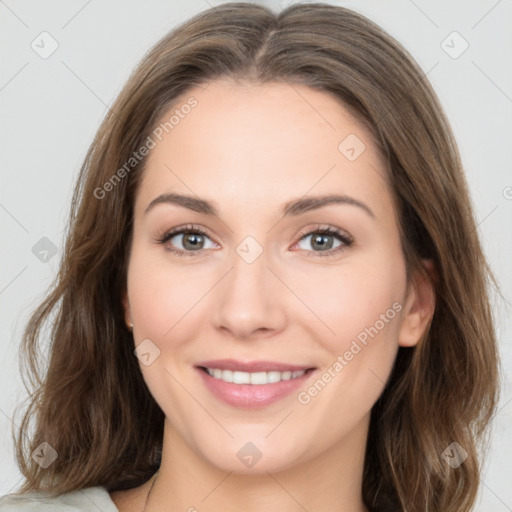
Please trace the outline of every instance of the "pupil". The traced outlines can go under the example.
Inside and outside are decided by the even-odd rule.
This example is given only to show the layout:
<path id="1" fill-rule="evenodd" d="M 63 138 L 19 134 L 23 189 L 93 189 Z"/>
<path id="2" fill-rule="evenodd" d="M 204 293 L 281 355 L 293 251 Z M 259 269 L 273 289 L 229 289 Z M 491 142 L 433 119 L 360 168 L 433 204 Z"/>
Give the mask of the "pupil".
<path id="1" fill-rule="evenodd" d="M 202 235 L 194 234 L 186 234 L 183 238 L 183 246 L 188 249 L 196 249 L 201 248 L 202 242 L 203 242 L 202 237 L 203 239 Z"/>
<path id="2" fill-rule="evenodd" d="M 316 248 L 325 249 L 329 249 L 331 248 L 333 243 L 332 236 L 328 235 L 318 234 L 320 235 L 316 235 L 313 239 L 313 247 Z"/>

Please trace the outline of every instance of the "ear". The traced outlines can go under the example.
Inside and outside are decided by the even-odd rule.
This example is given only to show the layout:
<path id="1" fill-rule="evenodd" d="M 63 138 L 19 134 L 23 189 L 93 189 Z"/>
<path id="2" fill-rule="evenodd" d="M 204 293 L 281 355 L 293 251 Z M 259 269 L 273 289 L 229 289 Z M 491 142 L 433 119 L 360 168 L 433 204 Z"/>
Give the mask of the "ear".
<path id="1" fill-rule="evenodd" d="M 414 346 L 419 342 L 429 326 L 435 310 L 434 267 L 432 260 L 422 260 L 423 271 L 417 270 L 413 275 L 410 280 L 403 310 L 401 325 L 398 338 L 399 345 L 405 347 L 410 347 Z"/>
<path id="2" fill-rule="evenodd" d="M 128 328 L 131 329 L 133 324 L 132 325 L 131 311 L 128 299 L 127 291 L 124 291 L 122 302 L 124 311 L 125 322 Z"/>

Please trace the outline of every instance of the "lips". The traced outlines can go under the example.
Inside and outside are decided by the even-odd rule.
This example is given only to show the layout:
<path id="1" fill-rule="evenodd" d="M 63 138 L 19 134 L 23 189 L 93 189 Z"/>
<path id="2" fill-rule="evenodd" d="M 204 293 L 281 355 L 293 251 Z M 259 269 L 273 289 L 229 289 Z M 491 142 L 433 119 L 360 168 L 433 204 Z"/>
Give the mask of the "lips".
<path id="1" fill-rule="evenodd" d="M 196 365 L 198 367 L 245 372 L 251 373 L 254 372 L 266 372 L 277 371 L 281 372 L 290 371 L 297 371 L 306 370 L 312 368 L 311 366 L 301 365 L 293 365 L 284 363 L 269 361 L 262 361 L 244 362 L 231 359 L 221 359 L 201 362 Z"/>
<path id="2" fill-rule="evenodd" d="M 214 396 L 221 401 L 237 408 L 250 409 L 263 408 L 278 400 L 282 399 L 301 386 L 308 379 L 315 368 L 305 365 L 294 365 L 271 361 L 260 361 L 246 362 L 227 359 L 201 362 L 195 366 L 205 385 Z"/>

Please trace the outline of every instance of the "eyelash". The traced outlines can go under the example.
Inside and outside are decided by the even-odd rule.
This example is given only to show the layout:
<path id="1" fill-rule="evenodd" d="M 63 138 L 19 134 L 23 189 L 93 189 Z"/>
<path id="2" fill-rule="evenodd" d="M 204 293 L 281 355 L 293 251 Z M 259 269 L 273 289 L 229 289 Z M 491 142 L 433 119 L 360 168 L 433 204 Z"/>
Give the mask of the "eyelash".
<path id="1" fill-rule="evenodd" d="M 306 251 L 308 257 L 328 257 L 336 255 L 340 252 L 353 245 L 354 239 L 348 234 L 338 229 L 328 226 L 319 225 L 315 228 L 311 229 L 299 235 L 299 239 L 296 244 L 308 236 L 315 234 L 335 236 L 343 244 L 335 248 L 324 251 Z M 206 231 L 196 225 L 190 224 L 165 232 L 164 234 L 157 237 L 157 243 L 164 245 L 173 237 L 181 234 L 192 233 L 211 238 Z M 168 246 L 167 250 L 180 257 L 193 257 L 205 249 L 201 249 L 196 251 L 185 251 Z"/>

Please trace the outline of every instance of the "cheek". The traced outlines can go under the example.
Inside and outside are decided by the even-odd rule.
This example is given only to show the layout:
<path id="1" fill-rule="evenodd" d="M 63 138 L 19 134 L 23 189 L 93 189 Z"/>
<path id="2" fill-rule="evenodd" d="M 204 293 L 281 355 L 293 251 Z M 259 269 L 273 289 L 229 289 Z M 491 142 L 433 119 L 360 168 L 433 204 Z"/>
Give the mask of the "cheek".
<path id="1" fill-rule="evenodd" d="M 172 265 L 162 256 L 155 258 L 153 254 L 140 250 L 135 249 L 132 254 L 128 271 L 128 290 L 131 312 L 134 325 L 134 332 L 140 337 L 155 339 L 155 343 L 161 343 L 166 338 L 170 337 L 172 331 L 180 328 L 183 318 L 193 314 L 194 307 L 214 284 L 212 274 L 199 265 L 194 270 L 188 269 L 182 269 Z"/>
<path id="2" fill-rule="evenodd" d="M 338 354 L 350 349 L 352 341 L 358 340 L 363 344 L 370 339 L 388 340 L 392 343 L 396 343 L 400 322 L 400 315 L 406 282 L 405 266 L 402 258 L 374 258 L 356 261 L 338 269 L 330 269 L 320 268 L 296 280 L 294 285 L 300 295 L 306 298 L 310 309 L 321 322 L 321 341 L 331 353 Z"/>
<path id="3" fill-rule="evenodd" d="M 187 407 L 190 407 L 190 397 L 179 383 L 189 378 L 189 368 L 181 363 L 188 359 L 186 353 L 189 341 L 199 336 L 201 323 L 193 316 L 201 309 L 194 307 L 208 290 L 207 276 L 200 272 L 188 271 L 184 272 L 169 264 L 168 260 L 160 254 L 158 259 L 154 252 L 143 248 L 133 247 L 128 272 L 128 293 L 132 319 L 134 326 L 134 345 L 138 346 L 150 339 L 155 348 L 150 344 L 151 362 L 147 365 L 141 362 L 140 367 L 144 379 L 154 398 L 166 415 L 173 418 L 173 424 L 182 426 L 186 430 Z"/>
<path id="4" fill-rule="evenodd" d="M 340 422 L 347 411 L 352 411 L 354 421 L 368 412 L 382 392 L 393 365 L 397 352 L 403 298 L 406 287 L 406 275 L 404 261 L 399 255 L 395 258 L 373 258 L 355 263 L 321 278 L 320 271 L 312 281 L 317 283 L 317 293 L 303 289 L 303 293 L 309 293 L 311 308 L 315 310 L 333 333 L 323 328 L 324 335 L 316 337 L 330 355 L 320 370 L 317 381 L 313 382 L 310 388 L 302 390 L 299 400 L 311 414 L 323 418 L 328 415 Z"/>

